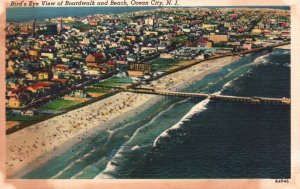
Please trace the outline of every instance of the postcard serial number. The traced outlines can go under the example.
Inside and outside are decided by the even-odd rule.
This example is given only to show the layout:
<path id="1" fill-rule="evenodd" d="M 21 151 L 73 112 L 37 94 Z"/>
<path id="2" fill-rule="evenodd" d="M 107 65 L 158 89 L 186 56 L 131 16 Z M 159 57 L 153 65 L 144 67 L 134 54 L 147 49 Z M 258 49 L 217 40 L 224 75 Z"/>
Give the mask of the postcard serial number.
<path id="1" fill-rule="evenodd" d="M 287 179 L 275 179 L 275 183 L 289 183 L 289 180 Z"/>

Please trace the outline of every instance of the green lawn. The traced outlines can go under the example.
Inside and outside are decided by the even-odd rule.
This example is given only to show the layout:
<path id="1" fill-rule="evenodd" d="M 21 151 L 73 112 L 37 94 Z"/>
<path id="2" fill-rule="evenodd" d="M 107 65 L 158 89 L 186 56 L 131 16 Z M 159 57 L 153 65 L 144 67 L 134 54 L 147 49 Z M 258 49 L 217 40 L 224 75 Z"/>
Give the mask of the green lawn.
<path id="1" fill-rule="evenodd" d="M 33 121 L 42 119 L 45 115 L 39 114 L 31 116 L 19 115 L 7 115 L 6 120 L 9 121 L 17 121 L 21 123 L 27 122 L 29 121 Z"/>
<path id="2" fill-rule="evenodd" d="M 110 78 L 109 78 L 94 85 L 94 86 L 101 87 L 119 87 L 125 84 L 129 84 L 132 83 L 132 79 L 128 77 L 112 77 Z"/>
<path id="3" fill-rule="evenodd" d="M 156 59 L 155 59 L 150 62 L 149 63 L 153 65 L 152 69 L 154 70 L 152 71 L 167 71 L 170 67 L 175 66 L 180 62 L 184 60 L 180 59 L 166 59 L 158 58 Z"/>
<path id="4" fill-rule="evenodd" d="M 86 91 L 85 92 L 102 93 L 107 93 L 111 90 L 110 89 L 100 88 L 88 88 L 84 90 Z"/>
<path id="5" fill-rule="evenodd" d="M 62 110 L 68 108 L 77 104 L 81 103 L 80 101 L 66 100 L 60 99 L 56 99 L 58 100 L 54 100 L 46 104 L 45 104 L 38 108 L 39 109 L 43 110 L 47 109 L 56 110 Z"/>
<path id="6" fill-rule="evenodd" d="M 71 22 L 67 23 L 64 23 L 64 25 L 73 26 L 78 29 L 89 28 L 95 28 L 96 26 L 89 25 L 81 22 Z"/>
<path id="7" fill-rule="evenodd" d="M 176 38 L 174 39 L 179 40 L 183 40 L 183 41 L 188 39 L 188 36 L 186 35 L 179 35 L 174 37 Z"/>

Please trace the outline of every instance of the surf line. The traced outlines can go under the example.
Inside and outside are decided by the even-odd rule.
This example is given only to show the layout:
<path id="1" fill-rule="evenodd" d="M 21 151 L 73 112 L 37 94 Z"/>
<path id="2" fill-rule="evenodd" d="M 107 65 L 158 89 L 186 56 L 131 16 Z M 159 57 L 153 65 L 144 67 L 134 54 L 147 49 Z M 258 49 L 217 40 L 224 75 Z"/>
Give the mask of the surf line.
<path id="1" fill-rule="evenodd" d="M 194 114 L 202 112 L 206 110 L 207 109 L 206 107 L 210 100 L 211 99 L 207 98 L 201 101 L 192 108 L 180 121 L 168 129 L 163 132 L 155 139 L 153 143 L 153 147 L 156 147 L 159 142 L 161 138 L 166 137 L 168 136 L 168 132 L 171 130 L 175 130 L 180 128 L 180 126 L 185 122 L 183 121 L 188 121 Z M 233 81 L 234 81 L 238 78 L 240 78 L 240 76 L 224 84 L 222 89 L 212 94 L 215 95 L 220 95 L 227 87 L 231 86 Z"/>
<path id="2" fill-rule="evenodd" d="M 159 142 L 161 138 L 168 136 L 168 132 L 171 130 L 175 130 L 179 128 L 180 128 L 181 125 L 190 118 L 196 113 L 198 113 L 202 111 L 206 110 L 206 106 L 209 102 L 210 101 L 209 98 L 206 98 L 193 107 L 181 120 L 170 128 L 161 133 L 154 141 L 153 143 L 153 147 L 156 147 Z"/>
<path id="3" fill-rule="evenodd" d="M 108 162 L 106 168 L 95 177 L 95 179 L 104 178 L 111 178 L 108 174 L 108 173 L 113 171 L 114 170 L 116 166 L 112 164 L 112 163 L 116 157 L 120 157 L 122 152 L 123 152 L 125 147 L 129 145 L 126 144 L 129 144 L 140 131 L 150 125 L 162 115 L 166 112 L 173 108 L 174 106 L 184 102 L 188 101 L 189 98 L 182 100 L 177 102 L 173 104 L 163 111 L 159 113 L 159 114 L 154 117 L 153 118 L 151 121 L 140 127 L 136 130 L 129 140 L 122 145 L 114 156 L 114 157 L 111 158 L 112 160 Z"/>

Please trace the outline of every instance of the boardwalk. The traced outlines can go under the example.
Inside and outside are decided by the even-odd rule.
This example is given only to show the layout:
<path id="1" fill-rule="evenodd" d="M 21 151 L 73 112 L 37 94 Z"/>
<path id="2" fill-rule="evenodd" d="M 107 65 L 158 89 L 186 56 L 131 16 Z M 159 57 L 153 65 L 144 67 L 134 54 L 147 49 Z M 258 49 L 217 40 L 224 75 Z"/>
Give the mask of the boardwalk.
<path id="1" fill-rule="evenodd" d="M 259 97 L 247 97 L 239 96 L 219 95 L 201 93 L 199 93 L 177 92 L 164 90 L 157 90 L 145 88 L 138 88 L 134 89 L 127 89 L 126 91 L 130 92 L 139 93 L 153 94 L 158 95 L 169 96 L 182 97 L 203 98 L 208 98 L 212 100 L 234 101 L 239 102 L 243 102 L 255 104 L 275 104 L 290 105 L 292 101 L 288 98 L 282 97 L 284 98 L 279 98 Z"/>

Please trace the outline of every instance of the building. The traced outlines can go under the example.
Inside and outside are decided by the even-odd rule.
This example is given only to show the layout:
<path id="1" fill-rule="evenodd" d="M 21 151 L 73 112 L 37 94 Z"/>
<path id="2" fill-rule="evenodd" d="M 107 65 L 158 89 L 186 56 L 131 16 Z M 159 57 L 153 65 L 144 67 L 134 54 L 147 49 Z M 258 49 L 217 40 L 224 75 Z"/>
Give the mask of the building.
<path id="1" fill-rule="evenodd" d="M 67 65 L 61 64 L 56 65 L 53 69 L 53 78 L 56 79 L 60 78 L 61 75 L 67 73 L 68 71 L 69 70 Z"/>
<path id="2" fill-rule="evenodd" d="M 145 75 L 146 74 L 150 74 L 151 72 L 151 65 L 149 64 L 134 64 L 133 63 L 129 64 L 129 66 L 128 75 L 132 77 L 141 77 Z"/>
<path id="3" fill-rule="evenodd" d="M 215 27 L 215 25 L 209 24 L 204 24 L 203 23 L 202 28 L 208 30 L 209 31 L 213 31 Z"/>
<path id="4" fill-rule="evenodd" d="M 57 35 L 58 34 L 58 30 L 57 25 L 56 23 L 50 23 L 46 24 L 46 35 Z"/>
<path id="5" fill-rule="evenodd" d="M 107 72 L 107 68 L 104 66 L 102 66 L 98 65 L 90 64 L 86 66 L 85 75 L 93 75 L 97 76 L 98 75 L 105 74 Z"/>
<path id="6" fill-rule="evenodd" d="M 30 110 L 24 110 L 26 111 L 21 111 L 21 115 L 26 116 L 34 116 L 34 111 Z"/>
<path id="7" fill-rule="evenodd" d="M 208 48 L 212 48 L 213 44 L 213 42 L 211 41 L 207 41 L 206 46 Z"/>
<path id="8" fill-rule="evenodd" d="M 35 29 L 36 31 L 36 21 L 34 19 L 32 26 L 32 35 L 34 38 L 36 34 Z"/>
<path id="9" fill-rule="evenodd" d="M 209 40 L 213 41 L 214 43 L 227 42 L 228 40 L 228 35 L 223 34 L 219 34 L 211 33 L 209 37 Z"/>
<path id="10" fill-rule="evenodd" d="M 145 25 L 149 25 L 153 26 L 154 24 L 154 19 L 152 18 L 149 18 L 145 19 Z"/>
<path id="11" fill-rule="evenodd" d="M 32 92 L 35 93 L 39 91 L 43 91 L 50 88 L 53 84 L 52 83 L 44 82 L 40 82 L 33 84 L 26 87 L 27 90 Z"/>
<path id="12" fill-rule="evenodd" d="M 262 32 L 262 30 L 260 29 L 254 29 L 250 32 L 254 35 L 260 35 Z"/>
<path id="13" fill-rule="evenodd" d="M 173 59 L 174 57 L 174 55 L 170 53 L 161 53 L 160 56 L 160 58 L 167 59 Z"/>
<path id="14" fill-rule="evenodd" d="M 42 52 L 41 55 L 41 57 L 45 57 L 50 59 L 54 59 L 54 54 L 49 52 Z"/>
<path id="15" fill-rule="evenodd" d="M 89 54 L 86 58 L 86 64 L 90 65 L 94 65 L 92 64 L 96 65 L 102 63 L 104 60 L 104 55 L 102 53 L 98 52 L 97 52 L 93 54 Z"/>
<path id="16" fill-rule="evenodd" d="M 37 76 L 38 80 L 48 80 L 49 78 L 49 73 L 46 71 L 39 71 L 38 73 L 37 71 Z"/>
<path id="17" fill-rule="evenodd" d="M 23 89 L 17 88 L 7 92 L 6 99 L 6 106 L 10 108 L 19 108 L 24 106 L 26 101 L 28 98 L 28 93 Z"/>
<path id="18" fill-rule="evenodd" d="M 30 50 L 29 53 L 30 59 L 34 59 L 35 60 L 39 58 L 39 56 L 40 56 L 38 51 L 36 50 Z"/>
<path id="19" fill-rule="evenodd" d="M 10 108 L 18 108 L 23 106 L 24 105 L 20 99 L 19 99 L 17 95 L 13 95 L 15 96 L 9 96 L 6 102 L 6 106 Z"/>

